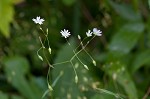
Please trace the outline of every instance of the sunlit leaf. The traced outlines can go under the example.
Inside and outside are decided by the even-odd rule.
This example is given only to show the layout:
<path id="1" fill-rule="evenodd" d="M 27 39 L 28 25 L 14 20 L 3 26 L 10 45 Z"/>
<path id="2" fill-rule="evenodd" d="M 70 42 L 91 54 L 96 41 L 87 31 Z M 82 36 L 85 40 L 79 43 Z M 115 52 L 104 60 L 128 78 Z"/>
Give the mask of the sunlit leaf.
<path id="1" fill-rule="evenodd" d="M 0 31 L 5 37 L 9 37 L 10 33 L 9 26 L 10 24 L 13 20 L 14 10 L 13 5 L 11 1 L 12 0 L 0 0 L 0 21 L 1 19 L 0 27 Z"/>

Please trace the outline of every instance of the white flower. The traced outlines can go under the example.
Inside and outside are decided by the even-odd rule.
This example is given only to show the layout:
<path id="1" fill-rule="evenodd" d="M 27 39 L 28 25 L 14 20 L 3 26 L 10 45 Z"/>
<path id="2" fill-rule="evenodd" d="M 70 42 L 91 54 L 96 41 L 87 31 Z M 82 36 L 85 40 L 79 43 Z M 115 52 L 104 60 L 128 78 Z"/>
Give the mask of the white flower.
<path id="1" fill-rule="evenodd" d="M 60 33 L 62 34 L 62 36 L 66 38 L 70 36 L 71 35 L 69 31 L 64 29 L 63 31 L 62 29 Z"/>
<path id="2" fill-rule="evenodd" d="M 88 37 L 92 36 L 93 31 L 92 33 L 91 30 L 88 30 L 88 32 L 86 32 L 87 37 Z"/>
<path id="3" fill-rule="evenodd" d="M 102 31 L 97 29 L 98 28 L 93 28 L 93 34 L 95 34 L 97 36 L 101 36 L 102 35 Z"/>
<path id="4" fill-rule="evenodd" d="M 40 18 L 40 16 L 37 16 L 35 20 L 34 18 L 32 19 L 36 24 L 40 24 L 40 25 L 44 23 L 42 22 L 46 20 Z"/>

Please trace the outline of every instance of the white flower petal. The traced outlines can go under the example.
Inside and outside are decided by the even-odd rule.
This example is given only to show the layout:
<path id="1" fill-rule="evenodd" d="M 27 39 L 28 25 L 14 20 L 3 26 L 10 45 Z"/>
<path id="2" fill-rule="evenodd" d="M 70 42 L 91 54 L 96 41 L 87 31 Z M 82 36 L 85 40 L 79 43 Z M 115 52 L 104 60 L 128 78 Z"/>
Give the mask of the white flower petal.
<path id="1" fill-rule="evenodd" d="M 88 37 L 92 36 L 93 31 L 92 33 L 91 30 L 88 30 L 88 32 L 86 32 L 87 37 Z"/>
<path id="2" fill-rule="evenodd" d="M 63 31 L 62 29 L 60 33 L 62 34 L 62 36 L 66 38 L 70 36 L 71 35 L 69 31 L 64 29 Z"/>
<path id="3" fill-rule="evenodd" d="M 46 20 L 40 18 L 40 16 L 37 16 L 35 20 L 34 17 L 32 20 L 37 24 L 41 24 L 39 25 L 44 24 L 42 23 Z"/>
<path id="4" fill-rule="evenodd" d="M 95 34 L 97 36 L 102 36 L 102 31 L 97 29 L 98 28 L 93 28 L 93 34 Z"/>

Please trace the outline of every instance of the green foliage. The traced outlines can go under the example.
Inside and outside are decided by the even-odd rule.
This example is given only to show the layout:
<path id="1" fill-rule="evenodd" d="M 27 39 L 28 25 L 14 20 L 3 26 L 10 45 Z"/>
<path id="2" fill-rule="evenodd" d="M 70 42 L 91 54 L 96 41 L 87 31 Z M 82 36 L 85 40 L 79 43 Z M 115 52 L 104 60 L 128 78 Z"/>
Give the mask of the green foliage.
<path id="1" fill-rule="evenodd" d="M 9 0 L 0 0 L 1 4 L 0 2 L 0 17 L 1 21 L 0 28 L 1 32 L 5 37 L 9 37 L 9 31 L 10 33 L 9 28 L 10 22 L 14 21 L 13 20 L 14 10 L 12 4 L 13 3 Z"/>
<path id="2" fill-rule="evenodd" d="M 10 83 L 23 95 L 27 98 L 30 99 L 40 99 L 41 95 L 42 95 L 39 89 L 34 82 L 32 77 L 31 76 L 30 81 L 27 81 L 26 77 L 25 79 L 25 75 L 29 72 L 29 65 L 26 59 L 23 58 L 18 56 L 14 56 L 16 57 L 11 57 L 7 58 L 4 60 L 5 68 L 4 67 L 6 75 L 9 82 Z M 36 95 L 33 94 L 38 94 Z"/>
<path id="3" fill-rule="evenodd" d="M 75 85 L 75 81 L 74 79 L 75 75 L 72 67 L 70 64 L 71 63 L 65 63 L 67 64 L 56 65 L 54 70 L 53 71 L 53 78 L 55 78 L 61 73 L 59 72 L 63 72 L 63 74 L 61 78 L 59 80 L 54 88 L 55 89 L 53 93 L 55 98 L 61 99 L 65 99 L 67 98 L 67 94 L 71 96 L 72 98 L 73 99 L 74 99 L 79 96 L 81 95 L 78 88 L 77 87 L 76 83 Z M 68 61 L 73 55 L 72 49 L 73 47 L 74 49 L 75 47 L 75 41 L 72 41 L 71 45 L 72 43 L 72 48 L 69 45 L 68 44 L 64 45 L 58 53 L 57 57 L 55 61 L 55 63 L 61 62 Z M 59 93 L 57 92 L 60 91 Z"/>
<path id="4" fill-rule="evenodd" d="M 0 92 L 0 99 L 8 99 L 8 95 L 4 94 L 5 93 Z"/>
<path id="5" fill-rule="evenodd" d="M 68 6 L 72 5 L 76 0 L 62 0 L 63 3 Z"/>
<path id="6" fill-rule="evenodd" d="M 132 65 L 131 72 L 133 73 L 139 69 L 141 67 L 145 65 L 148 65 L 149 67 L 150 63 L 150 50 L 146 50 L 142 52 L 137 54 L 135 57 L 135 58 Z"/>
<path id="7" fill-rule="evenodd" d="M 14 5 L 12 4 L 16 4 L 21 2 L 24 0 L 0 0 L 1 4 L 0 2 L 0 18 L 1 22 L 0 27 L 0 31 L 5 37 L 9 37 L 10 33 L 10 24 L 13 20 L 14 14 Z"/>
<path id="8" fill-rule="evenodd" d="M 119 52 L 123 54 L 126 54 L 130 52 L 137 42 L 142 33 L 144 29 L 144 25 L 141 23 L 135 23 L 131 24 L 127 24 L 119 29 L 118 33 L 116 33 L 112 39 L 111 43 L 110 44 L 109 48 L 111 51 L 115 51 Z"/>
<path id="9" fill-rule="evenodd" d="M 126 66 L 118 61 L 119 62 L 113 62 L 109 64 L 105 65 L 104 69 L 106 72 L 107 73 L 108 73 L 110 77 L 111 77 L 121 85 L 124 89 L 127 94 L 128 94 L 129 98 L 130 99 L 136 99 L 138 98 L 137 91 L 135 85 L 130 76 L 126 68 Z"/>
<path id="10" fill-rule="evenodd" d="M 63 74 L 61 78 L 58 81 L 56 85 L 57 86 L 54 86 L 53 98 L 64 99 L 71 97 L 71 99 L 75 99 L 80 97 L 81 98 L 91 97 L 91 99 L 95 99 L 95 97 L 99 97 L 97 98 L 103 97 L 112 98 L 117 97 L 117 94 L 114 93 L 106 90 L 104 89 L 98 90 L 94 90 L 93 86 L 94 87 L 103 87 L 100 83 L 99 84 L 100 80 L 97 76 L 95 72 L 95 70 L 98 68 L 94 68 L 93 69 L 94 65 L 90 64 L 90 61 L 84 61 L 87 60 L 89 59 L 87 58 L 84 60 L 82 60 L 82 62 L 86 63 L 90 69 L 90 71 L 86 70 L 81 63 L 78 62 L 80 61 L 74 60 L 74 65 L 76 69 L 79 80 L 79 81 L 76 85 L 75 80 L 75 76 L 73 68 L 71 64 L 69 63 L 58 65 L 55 66 L 52 74 L 53 76 L 53 78 L 58 78 L 56 77 L 60 74 L 59 73 L 63 72 Z M 71 47 L 67 44 L 63 46 L 60 51 L 59 51 L 55 61 L 55 63 L 61 62 L 66 60 L 66 61 L 70 59 L 73 54 L 72 49 L 75 49 L 76 47 L 75 41 L 72 39 L 71 40 Z M 134 89 L 134 85 L 130 84 L 132 85 L 129 84 L 129 86 L 125 84 L 123 84 L 124 87 L 128 87 L 127 89 L 127 93 L 130 89 L 131 88 L 128 88 L 133 86 L 133 90 Z M 85 53 L 80 53 L 83 54 L 78 56 L 84 56 L 86 57 Z M 131 98 L 134 94 L 133 92 L 133 94 L 129 93 L 129 95 L 131 94 Z M 128 80 L 128 77 L 124 77 L 127 78 Z M 57 92 L 60 91 L 59 93 Z M 66 51 L 67 49 L 67 53 Z M 131 83 L 133 83 L 132 81 Z M 107 96 L 108 95 L 110 96 Z"/>
<path id="11" fill-rule="evenodd" d="M 15 99 L 23 99 L 25 98 L 15 95 L 14 95 L 10 98 Z"/>
<path id="12" fill-rule="evenodd" d="M 43 95 L 43 99 L 85 99 L 83 98 L 92 99 L 112 99 L 116 98 L 123 99 L 142 99 L 145 95 L 147 99 L 150 98 L 146 93 L 149 87 L 150 81 L 149 73 L 150 71 L 150 17 L 149 19 L 150 14 L 149 10 L 150 0 L 97 0 L 93 2 L 90 0 L 45 0 L 0 0 L 0 31 L 4 36 L 0 36 L 0 99 L 41 99 Z M 74 55 L 73 50 L 79 43 L 76 35 L 80 35 L 82 40 L 86 36 L 85 32 L 95 27 L 96 27 L 103 31 L 103 36 L 94 38 L 86 48 L 87 52 L 91 55 L 96 62 L 96 66 L 93 65 L 91 60 L 84 50 L 78 54 L 78 57 L 88 66 L 89 70 L 86 70 L 82 64 L 75 57 L 73 61 L 78 77 L 78 83 L 75 83 L 75 72 L 70 62 L 62 64 L 54 65 L 54 68 L 50 68 L 49 75 L 49 84 L 53 87 L 53 91 L 48 91 L 48 86 L 46 82 L 49 65 L 47 63 L 40 50 L 39 53 L 43 59 L 43 61 L 39 60 L 38 55 L 37 57 L 36 52 L 40 47 L 41 45 L 38 38 L 40 36 L 44 46 L 45 46 L 45 55 L 50 63 L 53 64 L 60 62 L 68 61 Z M 44 24 L 40 26 L 45 32 L 48 27 L 49 32 L 48 37 L 51 49 L 51 55 L 48 51 L 48 41 L 44 42 L 44 36 L 38 26 L 33 23 L 32 18 L 35 18 L 36 16 L 40 16 L 45 19 Z M 69 29 L 72 37 L 67 40 L 72 44 L 69 46 L 59 32 L 62 28 Z M 86 40 L 82 43 L 85 44 Z"/>
<path id="13" fill-rule="evenodd" d="M 139 21 L 141 18 L 140 14 L 134 11 L 132 7 L 129 5 L 123 4 L 125 3 L 119 4 L 118 4 L 110 0 L 108 0 L 110 4 L 114 9 L 117 13 L 118 14 L 123 18 L 124 18 L 131 21 Z M 133 0 L 136 1 L 138 0 Z"/>
<path id="14" fill-rule="evenodd" d="M 150 0 L 148 0 L 148 3 L 150 9 Z"/>

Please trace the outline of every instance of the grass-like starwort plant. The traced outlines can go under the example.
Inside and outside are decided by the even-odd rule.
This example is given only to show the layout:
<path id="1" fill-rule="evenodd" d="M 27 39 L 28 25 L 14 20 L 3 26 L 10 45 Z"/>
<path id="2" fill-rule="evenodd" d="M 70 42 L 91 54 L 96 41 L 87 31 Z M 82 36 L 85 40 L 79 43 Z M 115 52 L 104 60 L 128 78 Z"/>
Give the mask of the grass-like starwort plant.
<path id="1" fill-rule="evenodd" d="M 70 60 L 57 63 L 51 64 L 46 56 L 45 51 L 46 49 L 51 55 L 52 51 L 52 48 L 51 50 L 50 43 L 48 37 L 48 32 L 49 34 L 48 28 L 44 31 L 41 26 L 45 20 L 39 16 L 36 16 L 38 17 L 31 19 L 35 22 L 34 23 L 39 25 L 39 28 L 42 32 L 45 38 L 44 39 L 43 41 L 39 35 L 39 40 L 41 44 L 41 47 L 37 50 L 37 54 L 38 58 L 42 61 L 45 59 L 47 63 L 49 66 L 49 68 L 47 74 L 47 82 L 48 90 L 46 90 L 42 97 L 43 99 L 45 95 L 49 92 L 53 91 L 53 88 L 56 84 L 59 79 L 63 74 L 63 72 L 61 72 L 52 84 L 48 83 L 50 82 L 49 72 L 50 74 L 50 69 L 55 67 L 55 65 L 65 64 L 66 63 L 70 63 L 70 64 L 72 67 L 74 71 L 75 75 L 74 79 L 75 83 L 78 83 L 78 75 L 76 71 L 75 64 L 74 66 L 73 61 L 76 57 L 77 59 L 83 66 L 86 70 L 90 70 L 89 69 L 87 64 L 82 62 L 80 58 L 77 56 L 83 51 L 88 55 L 92 62 L 94 66 L 96 66 L 96 62 L 93 57 L 89 54 L 87 50 L 85 49 L 90 42 L 97 36 L 102 36 L 102 31 L 100 29 L 96 28 L 94 28 L 91 30 L 88 29 L 86 33 L 85 32 L 86 36 L 86 37 L 82 39 L 81 38 L 79 34 L 78 36 L 78 40 L 80 41 L 78 46 L 74 49 L 72 49 L 73 53 L 74 54 L 70 59 Z M 70 42 L 69 43 L 68 39 L 71 35 L 71 34 L 68 29 L 64 29 L 60 31 L 61 36 L 64 37 L 64 38 L 68 44 L 68 46 L 70 46 L 72 48 Z M 94 92 L 95 91 L 106 93 L 114 96 L 117 98 L 124 99 L 118 94 L 116 94 L 110 91 L 104 89 L 98 88 L 94 88 Z M 44 44 L 47 40 L 48 44 L 48 48 L 45 47 Z M 42 57 L 39 53 L 39 51 L 43 50 L 41 51 L 43 51 L 43 56 L 45 57 Z M 91 38 L 87 42 L 83 44 L 83 43 L 87 38 Z M 81 48 L 79 51 L 78 48 L 81 47 Z"/>

